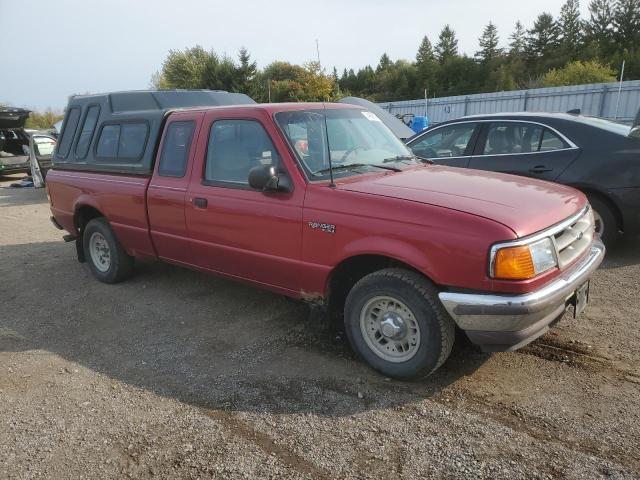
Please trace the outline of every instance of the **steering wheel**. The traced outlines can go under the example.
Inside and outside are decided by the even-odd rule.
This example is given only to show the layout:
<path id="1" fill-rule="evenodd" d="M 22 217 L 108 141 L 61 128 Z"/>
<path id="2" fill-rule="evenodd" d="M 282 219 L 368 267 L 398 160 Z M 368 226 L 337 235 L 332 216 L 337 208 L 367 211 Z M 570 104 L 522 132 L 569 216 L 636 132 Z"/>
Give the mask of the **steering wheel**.
<path id="1" fill-rule="evenodd" d="M 439 156 L 437 152 L 433 147 L 429 146 L 423 146 L 419 149 L 412 150 L 415 154 L 422 157 L 431 159 L 432 158 L 438 158 L 438 155 Z"/>
<path id="2" fill-rule="evenodd" d="M 338 162 L 339 163 L 343 163 L 347 158 L 350 155 L 363 147 L 359 145 L 356 145 L 352 147 L 345 152 Z"/>

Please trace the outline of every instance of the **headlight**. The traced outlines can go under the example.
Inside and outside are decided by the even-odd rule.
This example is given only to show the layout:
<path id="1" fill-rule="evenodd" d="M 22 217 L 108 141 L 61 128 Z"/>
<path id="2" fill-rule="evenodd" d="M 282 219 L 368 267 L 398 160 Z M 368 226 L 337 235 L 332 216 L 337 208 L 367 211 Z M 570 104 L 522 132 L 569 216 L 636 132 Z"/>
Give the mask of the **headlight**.
<path id="1" fill-rule="evenodd" d="M 491 266 L 491 274 L 493 278 L 511 280 L 523 280 L 532 278 L 548 270 L 557 266 L 557 260 L 554 246 L 551 238 L 543 238 L 532 243 L 521 245 L 500 247 L 492 250 Z"/>

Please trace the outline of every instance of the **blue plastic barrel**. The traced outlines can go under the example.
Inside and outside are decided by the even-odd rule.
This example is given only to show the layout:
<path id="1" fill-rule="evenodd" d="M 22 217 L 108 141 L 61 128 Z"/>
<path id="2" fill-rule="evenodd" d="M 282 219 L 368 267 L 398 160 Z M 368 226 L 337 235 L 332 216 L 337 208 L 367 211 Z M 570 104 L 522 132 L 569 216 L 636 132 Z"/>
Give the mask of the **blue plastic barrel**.
<path id="1" fill-rule="evenodd" d="M 415 116 L 412 121 L 411 125 L 411 129 L 416 133 L 420 132 L 428 127 L 428 117 L 424 116 Z"/>

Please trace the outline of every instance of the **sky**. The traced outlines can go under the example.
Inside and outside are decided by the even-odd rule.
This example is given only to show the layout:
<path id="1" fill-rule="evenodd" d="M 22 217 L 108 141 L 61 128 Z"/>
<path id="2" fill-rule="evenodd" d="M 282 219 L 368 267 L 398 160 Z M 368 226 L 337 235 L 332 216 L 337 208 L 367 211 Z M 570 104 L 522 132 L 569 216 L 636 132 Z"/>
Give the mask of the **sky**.
<path id="1" fill-rule="evenodd" d="M 316 38 L 319 42 L 320 60 L 326 70 L 375 66 L 384 51 L 393 59 L 413 59 L 423 35 L 427 35 L 434 45 L 442 27 L 448 23 L 457 33 L 460 51 L 472 56 L 478 48 L 478 39 L 489 20 L 497 25 L 502 44 L 506 45 L 517 19 L 529 28 L 538 14 L 545 11 L 558 16 L 563 0 L 341 0 L 272 0 L 268 1 L 170 0 L 0 0 L 0 42 L 3 52 L 0 58 L 0 103 L 37 110 L 52 109 L 61 111 L 72 94 L 148 88 L 151 75 L 160 68 L 169 51 L 198 45 L 234 57 L 243 45 L 262 68 L 274 60 L 302 63 L 316 59 Z M 583 0 L 581 7 L 583 18 L 588 18 L 587 1 Z"/>

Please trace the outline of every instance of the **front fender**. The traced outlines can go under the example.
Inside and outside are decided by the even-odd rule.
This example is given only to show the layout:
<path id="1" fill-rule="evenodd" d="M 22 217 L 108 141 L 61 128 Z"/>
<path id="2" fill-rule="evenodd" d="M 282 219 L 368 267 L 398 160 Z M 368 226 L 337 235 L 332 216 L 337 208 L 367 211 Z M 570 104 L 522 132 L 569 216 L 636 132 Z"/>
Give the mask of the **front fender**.
<path id="1" fill-rule="evenodd" d="M 375 255 L 387 257 L 406 264 L 419 271 L 436 283 L 438 283 L 435 270 L 426 253 L 412 245 L 399 239 L 380 236 L 368 236 L 353 241 L 344 246 L 340 256 L 334 264 L 334 268 L 344 261 L 352 257 L 363 255 Z"/>

